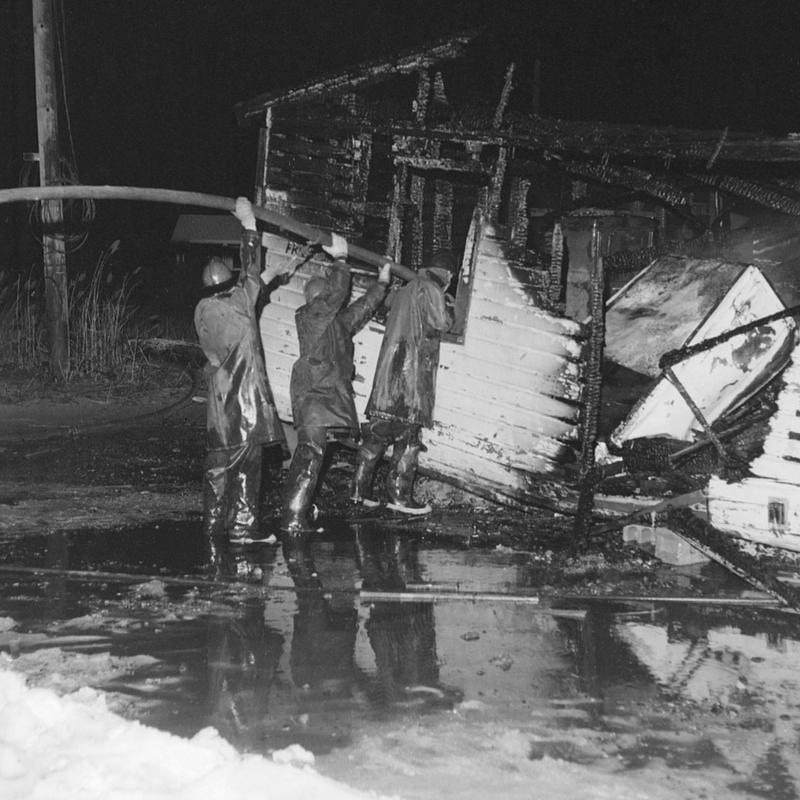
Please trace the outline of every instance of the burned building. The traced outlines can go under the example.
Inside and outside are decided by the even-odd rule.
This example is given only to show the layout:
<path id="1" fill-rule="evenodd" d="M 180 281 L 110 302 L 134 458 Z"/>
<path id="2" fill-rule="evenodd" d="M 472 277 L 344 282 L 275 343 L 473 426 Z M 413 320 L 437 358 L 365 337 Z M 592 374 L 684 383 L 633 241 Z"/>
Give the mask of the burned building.
<path id="1" fill-rule="evenodd" d="M 640 370 L 643 353 L 656 365 L 663 353 L 754 322 L 795 302 L 797 293 L 791 262 L 796 258 L 800 137 L 776 138 L 755 134 L 562 121 L 527 111 L 514 101 L 514 64 L 496 82 L 500 88 L 490 103 L 460 102 L 450 90 L 475 35 L 464 33 L 421 49 L 326 76 L 280 93 L 259 96 L 236 105 L 239 123 L 260 129 L 254 194 L 259 205 L 323 229 L 342 233 L 352 242 L 415 268 L 436 249 L 448 247 L 460 257 L 461 271 L 451 288 L 457 307 L 457 326 L 443 341 L 435 426 L 420 466 L 448 481 L 505 502 L 575 509 L 576 489 L 591 468 L 596 438 L 608 436 L 625 416 L 618 408 L 613 425 L 603 418 L 611 404 L 601 402 L 602 347 L 645 386 L 662 380 L 664 370 Z M 325 261 L 291 237 L 266 234 L 268 257 L 300 265 L 290 283 L 276 290 L 262 320 L 262 338 L 280 414 L 289 420 L 288 378 L 298 352 L 292 320 L 306 281 L 324 268 Z M 727 343 L 741 354 L 755 336 L 771 357 L 739 364 L 745 383 L 710 410 L 683 385 L 678 393 L 700 423 L 680 437 L 713 438 L 712 424 L 788 364 L 795 332 L 790 313 L 778 325 L 753 327 Z M 687 298 L 699 292 L 706 302 L 682 305 L 679 292 L 662 306 L 657 292 L 627 314 L 639 324 L 605 328 L 605 303 L 618 312 L 641 276 L 670 273 Z M 381 321 L 373 321 L 356 340 L 357 408 L 363 412 L 382 332 Z M 749 292 L 718 325 L 702 327 L 743 277 L 748 264 L 757 272 Z M 680 332 L 666 340 L 640 324 L 643 318 L 658 319 L 661 331 Z M 771 288 L 767 305 L 751 302 L 764 285 Z"/>

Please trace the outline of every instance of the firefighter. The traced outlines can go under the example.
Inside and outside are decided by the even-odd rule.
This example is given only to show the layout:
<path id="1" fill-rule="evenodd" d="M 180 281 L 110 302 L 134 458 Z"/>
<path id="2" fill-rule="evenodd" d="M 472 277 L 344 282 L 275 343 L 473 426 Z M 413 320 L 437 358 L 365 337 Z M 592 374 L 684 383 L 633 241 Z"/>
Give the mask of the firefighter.
<path id="1" fill-rule="evenodd" d="M 258 514 L 261 487 L 262 447 L 273 443 L 285 445 L 283 430 L 277 416 L 267 378 L 256 317 L 256 305 L 263 285 L 268 285 L 279 273 L 279 268 L 269 267 L 261 272 L 261 242 L 251 204 L 245 197 L 236 199 L 234 214 L 243 226 L 240 250 L 241 270 L 237 278 L 225 263 L 217 258 L 210 260 L 203 269 L 203 282 L 207 293 L 196 306 L 194 320 L 200 344 L 207 358 L 205 374 L 208 389 L 207 410 L 207 451 L 204 480 L 204 532 L 215 556 L 215 544 L 228 539 L 237 543 L 260 537 Z"/>
<path id="2" fill-rule="evenodd" d="M 359 427 L 353 397 L 353 336 L 372 316 L 385 296 L 390 277 L 390 263 L 382 266 L 377 280 L 362 297 L 349 305 L 344 305 L 350 290 L 350 272 L 344 260 L 347 256 L 347 241 L 334 233 L 332 246 L 323 248 L 334 260 L 327 278 L 317 277 L 309 279 L 304 290 L 306 303 L 298 309 L 295 315 L 300 354 L 292 370 L 290 392 L 294 422 L 297 432 L 297 444 L 286 479 L 281 528 L 290 532 L 309 530 L 309 516 L 328 441 L 337 438 L 357 438 Z"/>
<path id="3" fill-rule="evenodd" d="M 418 270 L 416 277 L 387 297 L 388 314 L 385 333 L 377 364 L 372 391 L 365 411 L 369 420 L 364 426 L 352 488 L 352 499 L 355 504 L 371 507 L 379 504 L 370 494 L 375 469 L 390 443 L 393 449 L 386 482 L 387 507 L 404 514 L 417 515 L 430 513 L 431 506 L 414 502 L 412 492 L 422 444 L 420 434 L 423 427 L 432 427 L 441 334 L 450 328 L 453 320 L 452 301 L 446 292 L 456 268 L 455 256 L 449 250 L 440 250 L 433 254 L 426 266 Z"/>

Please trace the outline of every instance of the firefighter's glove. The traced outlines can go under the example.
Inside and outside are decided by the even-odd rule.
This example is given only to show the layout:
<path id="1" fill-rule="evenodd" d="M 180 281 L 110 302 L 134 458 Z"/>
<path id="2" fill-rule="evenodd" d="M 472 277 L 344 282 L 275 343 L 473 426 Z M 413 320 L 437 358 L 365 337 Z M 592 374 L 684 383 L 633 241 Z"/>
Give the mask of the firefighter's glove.
<path id="1" fill-rule="evenodd" d="M 285 265 L 275 266 L 277 265 L 269 265 L 260 273 L 260 279 L 265 285 L 269 285 L 277 277 L 290 277 Z"/>
<path id="2" fill-rule="evenodd" d="M 378 281 L 380 284 L 387 285 L 390 283 L 391 277 L 391 262 L 385 262 L 380 269 L 378 277 Z"/>
<path id="3" fill-rule="evenodd" d="M 333 232 L 330 233 L 332 240 L 331 245 L 326 246 L 322 246 L 323 251 L 327 253 L 331 258 L 337 260 L 346 260 L 348 256 L 348 246 L 345 238 Z"/>
<path id="4" fill-rule="evenodd" d="M 256 219 L 253 210 L 252 205 L 248 199 L 244 197 L 237 197 L 235 204 L 235 208 L 233 213 L 245 229 L 250 230 L 256 230 Z"/>

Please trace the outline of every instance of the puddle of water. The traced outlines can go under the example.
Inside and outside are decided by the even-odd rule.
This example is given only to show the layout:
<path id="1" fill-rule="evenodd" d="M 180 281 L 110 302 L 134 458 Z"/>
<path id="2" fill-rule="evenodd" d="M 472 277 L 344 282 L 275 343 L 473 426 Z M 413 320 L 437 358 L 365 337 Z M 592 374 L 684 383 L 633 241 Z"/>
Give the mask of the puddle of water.
<path id="1" fill-rule="evenodd" d="M 535 568 L 519 554 L 435 547 L 373 525 L 343 527 L 309 541 L 249 548 L 232 559 L 233 576 L 215 581 L 202 575 L 204 556 L 196 524 L 172 525 L 151 529 L 31 537 L 4 545 L 1 568 L 15 563 L 54 571 L 41 573 L 0 571 L 0 616 L 16 620 L 17 631 L 0 634 L 0 647 L 33 668 L 88 670 L 103 657 L 105 668 L 86 681 L 111 693 L 122 713 L 184 736 L 212 724 L 240 750 L 265 752 L 297 742 L 319 756 L 348 746 L 361 731 L 404 720 L 478 716 L 526 727 L 531 733 L 529 759 L 554 758 L 585 764 L 613 755 L 626 770 L 659 760 L 672 769 L 727 768 L 733 774 L 743 760 L 741 741 L 748 740 L 749 778 L 731 784 L 734 792 L 758 792 L 766 785 L 775 797 L 793 797 L 786 754 L 793 751 L 800 725 L 797 666 L 800 655 L 800 631 L 794 618 L 760 610 L 591 603 L 580 612 L 562 616 L 543 606 L 501 601 L 413 602 L 403 593 L 426 585 L 465 592 L 527 593 L 535 589 Z M 564 734 L 585 731 L 615 739 L 613 747 L 584 747 Z M 361 602 L 360 591 L 397 592 L 390 601 Z M 121 579 L 122 572 L 141 574 L 139 581 Z M 58 646 L 58 661 L 48 662 Z"/>

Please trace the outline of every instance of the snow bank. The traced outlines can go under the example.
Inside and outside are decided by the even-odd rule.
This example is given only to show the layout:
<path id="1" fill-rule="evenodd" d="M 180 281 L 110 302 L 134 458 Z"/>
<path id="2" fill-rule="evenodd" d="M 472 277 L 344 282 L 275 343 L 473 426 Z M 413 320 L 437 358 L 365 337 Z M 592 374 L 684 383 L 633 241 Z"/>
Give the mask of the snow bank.
<path id="1" fill-rule="evenodd" d="M 206 728 L 188 740 L 119 717 L 108 709 L 103 695 L 87 687 L 62 698 L 49 689 L 27 687 L 24 676 L 8 670 L 0 660 L 0 796 L 6 800 L 70 800 L 155 800 L 262 799 L 281 800 L 324 798 L 328 800 L 350 800 L 374 797 L 317 774 L 308 764 L 314 757 L 293 745 L 271 762 L 262 756 L 238 754 L 213 728 Z"/>

